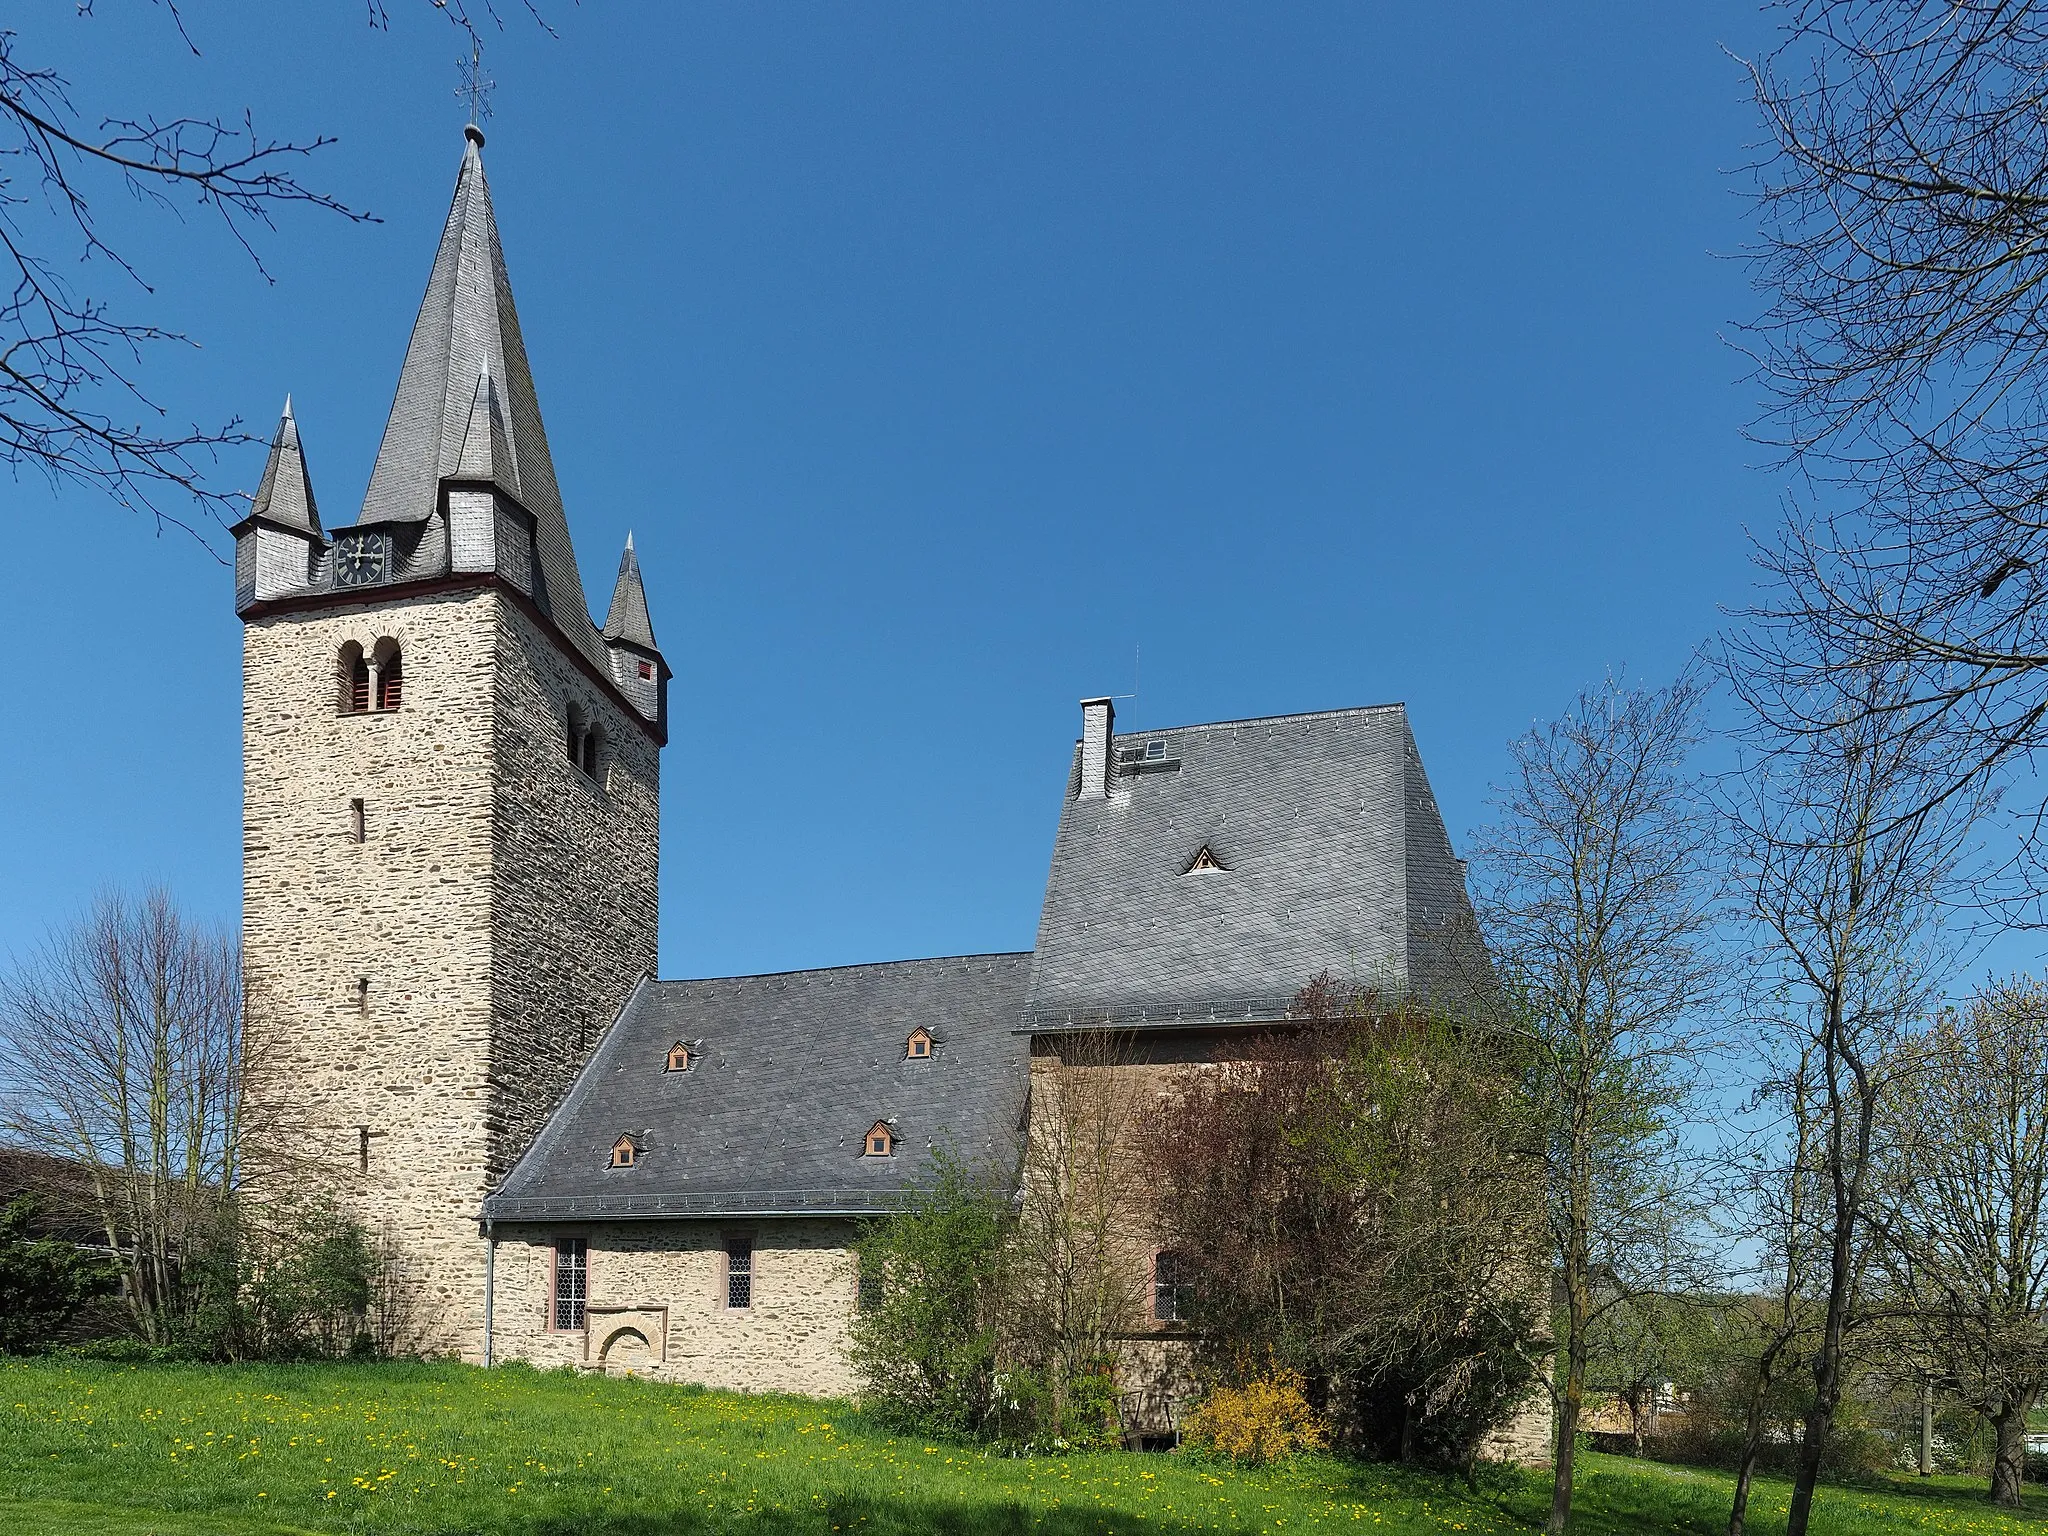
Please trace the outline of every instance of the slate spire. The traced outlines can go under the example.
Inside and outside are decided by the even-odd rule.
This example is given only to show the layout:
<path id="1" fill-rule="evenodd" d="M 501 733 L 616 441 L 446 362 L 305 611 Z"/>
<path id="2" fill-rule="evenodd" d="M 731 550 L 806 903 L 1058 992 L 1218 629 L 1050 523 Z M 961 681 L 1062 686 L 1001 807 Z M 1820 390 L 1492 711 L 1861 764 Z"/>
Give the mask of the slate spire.
<path id="1" fill-rule="evenodd" d="M 651 650 L 657 650 L 632 535 L 629 531 L 603 633 L 605 639 L 633 644 Z"/>
<path id="2" fill-rule="evenodd" d="M 425 521 L 436 512 L 439 481 L 456 476 L 493 480 L 532 514 L 549 615 L 567 639 L 594 661 L 603 652 L 583 594 L 479 152 L 485 137 L 474 125 L 465 129 L 465 147 L 450 209 L 411 338 L 359 522 Z M 487 459 L 490 473 L 471 476 L 469 469 Z"/>
<path id="3" fill-rule="evenodd" d="M 291 404 L 288 395 L 257 490 L 252 499 L 249 517 L 262 519 L 300 531 L 317 534 L 321 527 Z"/>

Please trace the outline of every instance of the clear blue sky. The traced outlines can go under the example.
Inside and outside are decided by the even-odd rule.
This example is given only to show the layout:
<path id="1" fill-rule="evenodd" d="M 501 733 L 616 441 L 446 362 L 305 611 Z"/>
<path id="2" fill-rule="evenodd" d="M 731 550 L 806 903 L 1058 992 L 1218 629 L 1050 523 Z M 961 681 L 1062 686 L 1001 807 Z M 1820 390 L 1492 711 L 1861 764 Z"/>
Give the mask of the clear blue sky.
<path id="1" fill-rule="evenodd" d="M 586 587 L 601 609 L 627 529 L 637 532 L 658 636 L 677 673 L 664 771 L 663 972 L 714 974 L 1031 945 L 1080 696 L 1141 688 L 1119 719 L 1144 727 L 1404 699 L 1455 841 L 1480 821 L 1508 739 L 1613 666 L 1661 681 L 1747 592 L 1745 530 L 1778 518 L 1777 484 L 1740 437 L 1755 396 L 1724 333 L 1754 306 L 1738 262 L 1747 213 L 1732 179 L 1755 125 L 1737 65 L 1763 25 L 1752 6 L 960 5 L 545 5 L 556 40 L 500 0 L 507 24 L 486 65 L 499 84 L 485 159 Z M 79 281 L 204 343 L 153 365 L 151 387 L 185 419 L 239 414 L 264 433 L 290 390 L 327 523 L 354 519 L 461 154 L 453 33 L 421 0 L 389 0 L 391 32 L 368 31 L 359 0 L 191 6 L 192 58 L 159 5 L 103 0 L 88 19 L 53 4 L 9 18 L 93 115 L 250 108 L 272 133 L 339 136 L 306 173 L 383 222 L 288 214 L 262 249 L 274 286 L 201 218 L 179 223 L 107 196 L 102 216 L 157 289 L 148 300 L 98 265 Z M 12 685 L 0 770 L 0 952 L 23 945 L 105 886 L 164 879 L 199 912 L 229 918 L 239 907 L 239 635 L 228 572 L 201 549 L 88 496 L 1 480 L 0 628 Z M 221 466 L 222 483 L 253 489 L 263 454 L 253 446 Z"/>

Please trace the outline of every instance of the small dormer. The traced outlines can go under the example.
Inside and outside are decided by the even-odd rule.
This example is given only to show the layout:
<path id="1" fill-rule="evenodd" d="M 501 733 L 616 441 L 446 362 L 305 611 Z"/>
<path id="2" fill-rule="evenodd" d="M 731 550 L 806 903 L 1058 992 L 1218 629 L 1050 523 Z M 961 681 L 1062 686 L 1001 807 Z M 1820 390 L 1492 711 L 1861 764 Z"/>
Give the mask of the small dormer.
<path id="1" fill-rule="evenodd" d="M 913 1030 L 907 1039 L 905 1049 L 905 1058 L 911 1060 L 925 1060 L 932 1056 L 936 1042 L 931 1032 L 922 1025 Z"/>
<path id="2" fill-rule="evenodd" d="M 888 1120 L 877 1120 L 865 1137 L 863 1156 L 872 1157 L 887 1157 L 893 1155 L 896 1143 L 895 1133 Z"/>
<path id="3" fill-rule="evenodd" d="M 620 1136 L 612 1145 L 609 1156 L 609 1167 L 615 1169 L 632 1167 L 636 1165 L 639 1152 L 639 1148 L 635 1139 L 629 1134 Z"/>
<path id="4" fill-rule="evenodd" d="M 693 1053 L 688 1042 L 678 1041 L 670 1047 L 666 1060 L 665 1072 L 685 1072 L 690 1071 L 694 1063 Z"/>

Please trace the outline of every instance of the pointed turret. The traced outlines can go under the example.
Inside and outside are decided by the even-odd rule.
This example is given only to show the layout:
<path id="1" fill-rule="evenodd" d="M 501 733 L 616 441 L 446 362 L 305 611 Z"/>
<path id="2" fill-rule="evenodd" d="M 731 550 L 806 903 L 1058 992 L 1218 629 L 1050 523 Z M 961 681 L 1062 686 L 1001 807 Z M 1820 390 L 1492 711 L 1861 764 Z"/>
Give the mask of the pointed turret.
<path id="1" fill-rule="evenodd" d="M 291 404 L 288 396 L 248 514 L 231 529 L 236 548 L 236 604 L 238 612 L 307 587 L 325 542 Z"/>
<path id="2" fill-rule="evenodd" d="M 611 655 L 611 675 L 620 690 L 646 720 L 655 725 L 664 740 L 666 735 L 666 684 L 671 674 L 656 645 L 633 539 L 629 531 L 602 637 Z"/>
<path id="3" fill-rule="evenodd" d="M 421 522 L 434 517 L 443 479 L 485 479 L 512 496 L 533 520 L 532 544 L 539 568 L 528 589 L 566 639 L 594 663 L 605 656 L 583 594 L 481 161 L 482 132 L 473 126 L 465 130 L 466 144 L 450 210 L 408 348 L 359 521 L 365 524 Z"/>
<path id="4" fill-rule="evenodd" d="M 314 534 L 322 530 L 304 458 L 290 397 L 286 397 L 282 417 L 270 445 L 268 458 L 250 507 L 249 517 Z"/>
<path id="5" fill-rule="evenodd" d="M 652 650 L 657 649 L 632 536 L 629 531 L 603 632 L 605 640 L 627 642 Z"/>

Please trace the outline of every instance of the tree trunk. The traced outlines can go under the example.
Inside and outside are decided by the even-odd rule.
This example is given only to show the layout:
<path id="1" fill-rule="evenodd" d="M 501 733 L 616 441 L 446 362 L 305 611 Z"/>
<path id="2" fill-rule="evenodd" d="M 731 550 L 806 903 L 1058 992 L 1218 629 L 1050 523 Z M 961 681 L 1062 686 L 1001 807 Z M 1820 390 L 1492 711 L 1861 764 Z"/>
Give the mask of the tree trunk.
<path id="1" fill-rule="evenodd" d="M 1567 1326 L 1565 1382 L 1557 1417 L 1554 1460 L 1552 1505 L 1546 1529 L 1547 1536 L 1563 1536 L 1569 1526 L 1572 1504 L 1576 1439 L 1582 1409 L 1586 1371 L 1585 1318 L 1588 1302 L 1583 1265 L 1571 1265 L 1567 1280 Z"/>
<path id="2" fill-rule="evenodd" d="M 1990 1481 L 1990 1497 L 1993 1504 L 2014 1508 L 2021 1507 L 2024 1476 L 2025 1445 L 2029 1403 L 2021 1396 L 2006 1399 L 1991 1420 L 1995 1435 L 1995 1448 Z"/>

